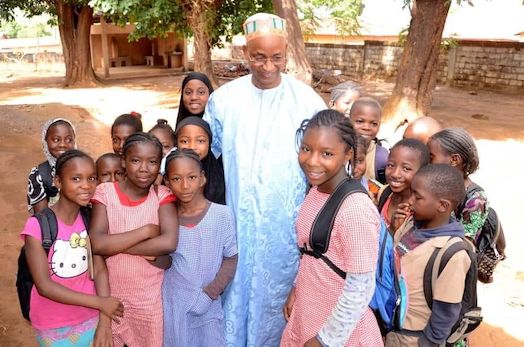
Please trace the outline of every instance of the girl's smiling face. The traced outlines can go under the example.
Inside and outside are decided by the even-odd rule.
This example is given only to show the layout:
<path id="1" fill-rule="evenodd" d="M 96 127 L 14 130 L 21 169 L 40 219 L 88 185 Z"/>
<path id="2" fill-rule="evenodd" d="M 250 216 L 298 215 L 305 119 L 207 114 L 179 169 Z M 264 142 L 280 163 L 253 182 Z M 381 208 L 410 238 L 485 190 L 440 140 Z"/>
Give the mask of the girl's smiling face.
<path id="1" fill-rule="evenodd" d="M 182 92 L 182 100 L 184 105 L 188 111 L 192 114 L 199 114 L 203 112 L 209 98 L 209 90 L 207 86 L 201 81 L 197 79 L 192 79 L 186 83 Z"/>
<path id="2" fill-rule="evenodd" d="M 95 166 L 91 158 L 81 157 L 71 159 L 65 163 L 61 171 L 60 175 L 55 177 L 55 184 L 60 190 L 61 199 L 64 198 L 80 206 L 87 206 L 94 194 L 97 182 Z"/>
<path id="3" fill-rule="evenodd" d="M 50 126 L 47 131 L 46 140 L 49 152 L 54 158 L 58 158 L 62 154 L 69 150 L 73 149 L 75 145 L 75 135 L 73 129 L 68 124 L 58 123 Z"/>
<path id="4" fill-rule="evenodd" d="M 209 141 L 209 136 L 207 132 L 201 127 L 196 125 L 188 124 L 179 129 L 177 135 L 177 147 L 183 149 L 185 148 L 194 150 L 198 155 L 201 161 L 208 156 L 210 144 Z"/>
<path id="5" fill-rule="evenodd" d="M 348 149 L 335 128 L 322 126 L 309 128 L 305 131 L 299 151 L 298 159 L 301 167 L 304 172 L 309 183 L 315 186 L 322 192 L 331 193 L 341 181 L 341 180 L 347 176 L 345 167 L 352 156 L 353 151 Z"/>
<path id="6" fill-rule="evenodd" d="M 387 182 L 390 186 L 392 191 L 395 193 L 400 193 L 407 190 L 410 190 L 411 183 L 414 176 L 421 166 L 420 155 L 415 149 L 403 146 L 393 147 L 390 153 L 386 165 L 385 173 Z"/>
<path id="7" fill-rule="evenodd" d="M 367 138 L 371 140 L 376 138 L 379 130 L 381 121 L 381 117 L 380 110 L 375 107 L 368 105 L 359 105 L 358 107 L 354 107 L 351 111 L 350 119 L 352 120 L 356 133 Z"/>

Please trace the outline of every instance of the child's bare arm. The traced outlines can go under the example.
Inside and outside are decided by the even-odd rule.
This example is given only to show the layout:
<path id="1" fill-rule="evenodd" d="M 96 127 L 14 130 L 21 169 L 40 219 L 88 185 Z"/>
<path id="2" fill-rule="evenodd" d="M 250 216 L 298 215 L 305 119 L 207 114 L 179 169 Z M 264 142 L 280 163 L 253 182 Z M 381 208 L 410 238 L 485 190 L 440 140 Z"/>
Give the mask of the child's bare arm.
<path id="1" fill-rule="evenodd" d="M 92 216 L 89 229 L 93 253 L 105 256 L 109 256 L 124 252 L 139 243 L 145 240 L 158 235 L 159 231 L 158 225 L 148 224 L 144 226 L 124 233 L 116 234 L 108 234 L 109 226 L 106 207 L 105 205 L 98 203 L 94 203 L 92 210 Z"/>
<path id="2" fill-rule="evenodd" d="M 35 214 L 42 211 L 43 210 L 48 207 L 48 201 L 45 199 L 43 199 L 32 206 L 33 212 Z"/>
<path id="3" fill-rule="evenodd" d="M 25 236 L 25 249 L 28 266 L 36 288 L 39 294 L 53 301 L 65 304 L 88 307 L 102 311 L 113 319 L 117 319 L 117 317 L 121 317 L 123 313 L 123 306 L 118 300 L 110 297 L 101 297 L 77 292 L 66 287 L 50 279 L 47 256 L 42 246 L 41 241 L 31 236 Z"/>
<path id="4" fill-rule="evenodd" d="M 141 242 L 126 250 L 125 253 L 144 256 L 156 256 L 168 254 L 176 250 L 178 239 L 178 233 L 179 227 L 177 213 L 175 204 L 171 203 L 160 205 L 159 209 L 160 235 Z"/>
<path id="5" fill-rule="evenodd" d="M 110 297 L 110 291 L 107 268 L 103 257 L 95 255 L 93 257 L 94 272 L 95 288 L 96 286 L 97 295 L 103 297 Z M 99 320 L 95 333 L 94 340 L 94 346 L 110 346 L 112 342 L 111 317 L 110 317 L 100 311 Z"/>

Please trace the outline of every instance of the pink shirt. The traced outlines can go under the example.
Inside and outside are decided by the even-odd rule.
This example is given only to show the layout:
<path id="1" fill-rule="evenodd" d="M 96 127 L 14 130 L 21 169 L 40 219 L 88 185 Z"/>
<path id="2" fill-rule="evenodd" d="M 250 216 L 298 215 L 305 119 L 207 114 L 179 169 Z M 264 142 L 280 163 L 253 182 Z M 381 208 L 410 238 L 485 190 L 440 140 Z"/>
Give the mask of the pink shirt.
<path id="1" fill-rule="evenodd" d="M 50 249 L 48 255 L 49 275 L 52 280 L 74 291 L 92 295 L 96 295 L 94 282 L 90 280 L 88 271 L 87 250 L 85 246 L 86 229 L 79 213 L 77 218 L 72 225 L 68 225 L 57 218 L 58 228 L 57 239 Z M 32 326 L 37 329 L 42 330 L 64 327 L 78 324 L 94 317 L 98 314 L 97 310 L 80 306 L 63 304 L 49 299 L 40 295 L 34 285 L 31 292 L 30 309 L 30 317 Z M 26 236 L 31 236 L 41 241 L 41 231 L 39 223 L 35 217 L 31 217 L 27 221 L 21 233 L 21 237 L 24 241 Z"/>

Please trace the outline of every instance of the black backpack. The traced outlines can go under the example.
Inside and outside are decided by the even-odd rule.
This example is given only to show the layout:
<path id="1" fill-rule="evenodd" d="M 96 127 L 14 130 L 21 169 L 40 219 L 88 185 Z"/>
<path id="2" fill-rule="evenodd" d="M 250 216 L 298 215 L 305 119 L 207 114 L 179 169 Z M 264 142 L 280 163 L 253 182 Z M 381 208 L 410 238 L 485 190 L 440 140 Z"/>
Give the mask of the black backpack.
<path id="1" fill-rule="evenodd" d="M 33 287 L 33 281 L 27 262 L 24 245 L 21 250 L 18 259 L 18 268 L 16 276 L 16 284 L 21 311 L 24 318 L 29 320 L 30 302 L 31 291 Z M 55 213 L 49 208 L 46 208 L 34 215 L 40 226 L 41 232 L 42 246 L 48 256 L 49 251 L 56 239 L 58 231 L 58 226 Z M 86 227 L 86 230 L 89 225 L 90 215 L 90 208 L 82 207 L 80 209 L 81 216 Z"/>
<path id="2" fill-rule="evenodd" d="M 497 213 L 494 209 L 490 207 L 487 213 L 487 217 L 480 231 L 476 238 L 476 247 L 478 254 L 477 258 L 478 270 L 478 280 L 484 283 L 488 283 L 492 282 L 494 269 L 499 262 L 505 259 L 504 251 L 505 245 L 505 238 L 501 223 Z M 482 187 L 474 183 L 467 188 L 465 200 L 466 199 L 475 193 L 484 191 Z M 462 202 L 457 209 L 457 218 L 461 215 L 465 202 Z"/>
<path id="3" fill-rule="evenodd" d="M 309 243 L 310 249 L 306 245 L 300 248 L 300 253 L 322 259 L 334 272 L 344 279 L 346 277 L 346 273 L 334 264 L 323 254 L 328 251 L 331 233 L 337 213 L 346 197 L 354 193 L 362 193 L 368 196 L 367 192 L 360 182 L 352 179 L 344 179 L 337 187 L 331 195 L 314 220 L 310 235 Z"/>
<path id="4" fill-rule="evenodd" d="M 375 281 L 375 292 L 369 304 L 376 317 L 383 335 L 392 330 L 401 330 L 407 308 L 407 289 L 404 278 L 396 271 L 393 250 L 393 240 L 384 223 L 381 223 L 380 230 L 379 250 Z M 299 249 L 301 253 L 321 259 L 337 274 L 344 280 L 347 274 L 323 254 L 328 251 L 331 233 L 338 211 L 347 196 L 354 193 L 362 193 L 368 196 L 367 192 L 358 180 L 346 179 L 338 185 L 318 214 L 312 225 L 309 242 L 310 247 L 305 245 Z"/>
<path id="5" fill-rule="evenodd" d="M 466 275 L 464 291 L 461 304 L 462 304 L 459 318 L 452 328 L 450 334 L 447 339 L 447 345 L 452 346 L 456 342 L 462 339 L 479 326 L 482 321 L 481 308 L 477 306 L 477 256 L 472 244 L 467 240 L 452 236 L 442 248 L 436 248 L 433 252 L 424 270 L 423 285 L 424 294 L 427 305 L 431 310 L 433 301 L 433 288 L 438 277 L 444 269 L 451 258 L 458 252 L 462 250 L 466 251 L 471 261 L 470 267 Z"/>
<path id="6" fill-rule="evenodd" d="M 377 206 L 379 213 L 381 213 L 386 201 L 387 201 L 388 197 L 393 193 L 391 187 L 388 185 L 387 184 L 380 194 Z"/>

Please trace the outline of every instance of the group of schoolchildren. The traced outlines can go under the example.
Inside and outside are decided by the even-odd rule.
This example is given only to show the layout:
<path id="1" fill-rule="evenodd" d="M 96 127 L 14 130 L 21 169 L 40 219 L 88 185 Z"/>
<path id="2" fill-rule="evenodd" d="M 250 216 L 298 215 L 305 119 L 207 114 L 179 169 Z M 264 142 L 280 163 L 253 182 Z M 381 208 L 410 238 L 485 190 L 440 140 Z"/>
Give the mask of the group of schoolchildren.
<path id="1" fill-rule="evenodd" d="M 140 115 L 134 112 L 117 117 L 111 128 L 113 152 L 102 155 L 96 161 L 76 147 L 76 132 L 72 123 L 62 118 L 49 121 L 43 126 L 42 139 L 46 161 L 31 170 L 28 189 L 28 205 L 32 214 L 52 213 L 56 217 L 58 229 L 51 248 L 44 248 L 41 226 L 37 218 L 30 217 L 22 231 L 28 265 L 33 278 L 29 316 L 40 346 L 96 345 L 100 346 L 224 346 L 224 313 L 220 296 L 234 277 L 238 256 L 234 217 L 225 203 L 225 185 L 222 161 L 210 152 L 212 134 L 209 125 L 202 118 L 207 99 L 214 90 L 206 75 L 191 72 L 183 81 L 178 119 L 174 129 L 163 119 L 148 132 L 143 132 Z M 432 283 L 432 298 L 428 305 L 423 282 L 426 266 L 435 250 L 466 239 L 474 244 L 488 214 L 488 203 L 483 189 L 468 189 L 474 185 L 470 178 L 480 165 L 475 143 L 465 130 L 456 128 L 421 132 L 426 137 L 402 139 L 388 151 L 377 138 L 381 120 L 381 106 L 375 99 L 360 96 L 360 91 L 353 83 L 347 82 L 334 88 L 328 110 L 322 111 L 303 123 L 296 133 L 299 141 L 298 160 L 310 187 L 296 220 L 298 246 L 308 248 L 312 228 L 323 207 L 340 185 L 350 178 L 361 183 L 366 194 L 349 194 L 337 210 L 324 258 L 345 274 L 340 275 L 318 257 L 302 256 L 296 280 L 283 310 L 287 323 L 280 346 L 329 346 L 436 346 L 445 343 L 461 313 L 466 278 L 472 261 L 467 249 L 461 248 L 451 256 Z M 374 294 L 382 225 L 393 240 L 395 270 L 404 274 L 408 293 L 402 329 L 389 331 L 379 328 L 380 318 L 368 305 Z M 86 205 L 91 209 L 89 226 L 80 212 Z"/>

